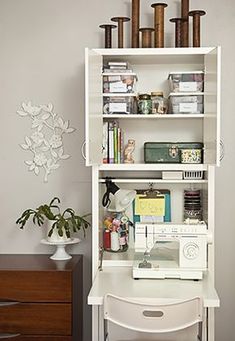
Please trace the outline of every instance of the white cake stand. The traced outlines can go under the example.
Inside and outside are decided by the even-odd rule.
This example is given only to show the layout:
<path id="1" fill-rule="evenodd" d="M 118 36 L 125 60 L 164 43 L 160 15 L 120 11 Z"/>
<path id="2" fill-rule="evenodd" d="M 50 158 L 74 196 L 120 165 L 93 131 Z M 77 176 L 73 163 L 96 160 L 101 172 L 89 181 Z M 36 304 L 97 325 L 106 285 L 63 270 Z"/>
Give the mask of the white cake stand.
<path id="1" fill-rule="evenodd" d="M 81 241 L 79 238 L 71 238 L 70 240 L 61 242 L 50 242 L 46 239 L 42 239 L 41 242 L 43 244 L 47 245 L 51 245 L 56 246 L 56 250 L 54 254 L 50 257 L 50 259 L 57 260 L 67 260 L 72 258 L 72 256 L 67 253 L 65 249 L 66 246 L 78 243 Z"/>

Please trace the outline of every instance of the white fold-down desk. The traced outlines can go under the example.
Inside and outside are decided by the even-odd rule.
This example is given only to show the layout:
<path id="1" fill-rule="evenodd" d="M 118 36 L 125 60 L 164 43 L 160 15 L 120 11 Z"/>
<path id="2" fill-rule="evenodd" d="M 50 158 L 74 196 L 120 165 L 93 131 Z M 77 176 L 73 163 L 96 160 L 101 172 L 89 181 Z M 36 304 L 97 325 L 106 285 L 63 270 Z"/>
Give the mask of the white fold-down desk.
<path id="1" fill-rule="evenodd" d="M 108 293 L 127 298 L 138 299 L 138 301 L 149 302 L 159 304 L 165 304 L 192 298 L 195 297 L 202 297 L 204 306 L 206 308 L 210 308 L 219 307 L 220 301 L 213 284 L 208 274 L 205 274 L 203 280 L 199 281 L 188 280 L 168 279 L 161 280 L 155 279 L 144 279 L 134 280 L 132 277 L 132 267 L 104 267 L 102 271 L 98 271 L 92 287 L 88 296 L 88 305 L 102 305 L 103 301 L 104 295 Z"/>

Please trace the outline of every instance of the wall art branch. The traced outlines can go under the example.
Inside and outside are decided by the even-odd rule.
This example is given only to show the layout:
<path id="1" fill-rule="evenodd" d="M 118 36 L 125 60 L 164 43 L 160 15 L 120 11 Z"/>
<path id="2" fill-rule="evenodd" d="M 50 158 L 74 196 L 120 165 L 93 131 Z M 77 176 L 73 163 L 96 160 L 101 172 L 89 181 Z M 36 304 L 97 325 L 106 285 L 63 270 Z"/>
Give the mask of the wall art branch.
<path id="1" fill-rule="evenodd" d="M 68 159 L 71 156 L 64 152 L 63 139 L 64 135 L 67 134 L 73 133 L 76 129 L 69 126 L 69 120 L 66 121 L 60 116 L 53 111 L 53 105 L 50 103 L 46 105 L 40 105 L 36 106 L 29 103 L 22 103 L 21 109 L 16 112 L 22 117 L 27 117 L 32 120 L 32 124 L 31 128 L 32 132 L 30 136 L 25 136 L 25 141 L 19 146 L 26 151 L 31 152 L 33 158 L 25 161 L 29 171 L 33 171 L 37 177 L 42 171 L 44 174 L 44 182 L 48 182 L 48 177 L 52 172 L 60 167 L 60 161 Z"/>

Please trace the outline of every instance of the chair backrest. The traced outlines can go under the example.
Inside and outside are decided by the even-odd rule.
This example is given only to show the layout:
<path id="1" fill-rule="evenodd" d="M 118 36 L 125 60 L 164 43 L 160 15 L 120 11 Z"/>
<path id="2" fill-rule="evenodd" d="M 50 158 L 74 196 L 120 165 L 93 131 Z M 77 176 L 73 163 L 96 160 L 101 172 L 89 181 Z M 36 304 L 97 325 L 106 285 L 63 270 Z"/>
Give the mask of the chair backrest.
<path id="1" fill-rule="evenodd" d="M 183 329 L 191 326 L 202 321 L 203 315 L 202 299 L 198 297 L 188 300 L 175 302 L 168 304 L 160 304 L 158 305 L 149 303 L 145 304 L 137 300 L 127 299 L 110 294 L 106 294 L 104 298 L 104 319 L 108 320 L 122 327 L 141 332 L 158 333 L 171 332 Z"/>

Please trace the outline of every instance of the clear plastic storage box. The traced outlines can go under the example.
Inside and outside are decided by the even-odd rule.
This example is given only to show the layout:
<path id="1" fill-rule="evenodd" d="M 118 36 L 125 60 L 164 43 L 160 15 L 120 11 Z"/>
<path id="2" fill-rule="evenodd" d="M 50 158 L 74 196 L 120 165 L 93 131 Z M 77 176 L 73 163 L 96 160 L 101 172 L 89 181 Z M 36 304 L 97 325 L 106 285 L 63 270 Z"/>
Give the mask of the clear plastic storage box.
<path id="1" fill-rule="evenodd" d="M 137 112 L 137 101 L 135 96 L 108 96 L 104 96 L 103 101 L 103 114 L 136 114 Z"/>
<path id="2" fill-rule="evenodd" d="M 204 112 L 204 104 L 203 95 L 185 94 L 186 95 L 179 94 L 181 95 L 174 94 L 170 94 L 169 99 L 169 113 L 172 114 L 203 114 Z"/>
<path id="3" fill-rule="evenodd" d="M 106 93 L 131 93 L 135 92 L 136 75 L 107 75 L 107 76 L 103 76 L 103 92 Z"/>
<path id="4" fill-rule="evenodd" d="M 203 71 L 197 71 L 193 72 L 181 72 L 183 73 L 176 72 L 172 72 L 170 73 L 168 78 L 171 92 L 203 92 L 204 88 L 204 75 Z"/>

